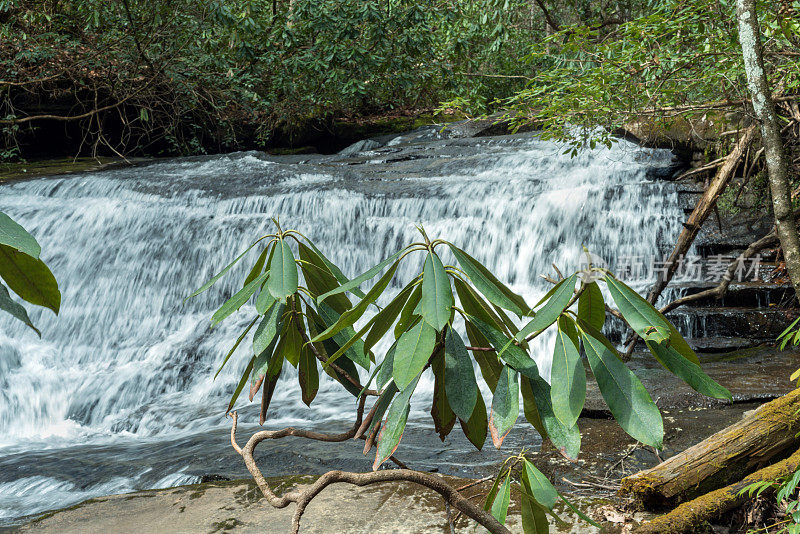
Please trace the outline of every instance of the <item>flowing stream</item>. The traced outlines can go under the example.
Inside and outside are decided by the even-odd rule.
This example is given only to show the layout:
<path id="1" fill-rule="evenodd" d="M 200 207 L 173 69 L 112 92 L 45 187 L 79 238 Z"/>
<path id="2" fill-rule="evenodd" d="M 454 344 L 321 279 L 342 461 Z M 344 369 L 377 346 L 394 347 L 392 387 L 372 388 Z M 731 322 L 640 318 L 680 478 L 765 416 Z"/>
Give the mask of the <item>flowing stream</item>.
<path id="1" fill-rule="evenodd" d="M 23 516 L 65 506 L 97 495 L 195 482 L 204 474 L 245 475 L 244 469 L 228 442 L 224 408 L 245 363 L 246 343 L 216 380 L 211 380 L 225 353 L 253 313 L 251 305 L 211 331 L 208 320 L 215 309 L 242 284 L 247 261 L 204 295 L 184 303 L 183 299 L 269 228 L 271 215 L 308 236 L 351 277 L 417 238 L 414 223 L 422 223 L 430 236 L 443 237 L 467 250 L 532 303 L 548 289 L 540 274 L 577 269 L 583 246 L 602 258 L 658 254 L 676 237 L 683 216 L 673 184 L 648 179 L 649 171 L 670 165 L 670 152 L 640 149 L 623 141 L 610 150 L 587 151 L 572 160 L 557 146 L 529 134 L 477 139 L 440 139 L 433 129 L 422 135 L 399 137 L 383 147 L 331 156 L 270 157 L 254 152 L 163 161 L 94 173 L 22 181 L 0 187 L 0 207 L 36 236 L 63 292 L 60 316 L 28 306 L 32 320 L 43 332 L 42 339 L 4 314 L 0 319 L 0 525 L 17 523 Z M 301 403 L 295 373 L 284 373 L 270 409 L 269 426 L 300 425 L 316 428 L 345 428 L 353 413 L 353 399 L 333 382 L 325 379 L 312 409 Z M 425 376 L 413 407 L 410 430 L 401 447 L 417 465 L 459 472 L 459 465 L 496 459 L 485 447 L 483 456 L 471 450 L 456 429 L 445 444 L 431 438 L 429 408 L 432 380 Z M 289 440 L 262 446 L 267 475 L 319 471 L 330 466 L 368 469 L 358 444 L 338 448 Z M 548 375 L 552 339 L 545 336 L 534 347 L 534 356 Z M 393 286 L 395 291 L 421 268 L 421 259 L 403 263 Z M 253 428 L 256 408 L 243 401 L 243 435 Z M 536 438 L 533 429 L 512 432 L 518 443 Z"/>

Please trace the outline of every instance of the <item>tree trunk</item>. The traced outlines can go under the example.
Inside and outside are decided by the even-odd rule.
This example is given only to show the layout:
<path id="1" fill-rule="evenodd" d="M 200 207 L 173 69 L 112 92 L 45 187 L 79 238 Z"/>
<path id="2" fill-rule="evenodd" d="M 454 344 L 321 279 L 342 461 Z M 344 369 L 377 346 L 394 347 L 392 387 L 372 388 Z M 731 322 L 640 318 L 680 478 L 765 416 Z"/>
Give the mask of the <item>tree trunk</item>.
<path id="1" fill-rule="evenodd" d="M 756 117 L 760 123 L 777 231 L 782 247 L 788 273 L 794 287 L 797 298 L 800 298 L 800 242 L 792 209 L 791 192 L 789 180 L 789 166 L 784 149 L 774 105 L 764 69 L 763 53 L 755 4 L 755 0 L 737 0 L 737 14 L 739 25 L 739 39 L 741 44 L 746 74 L 753 107 Z"/>
<path id="2" fill-rule="evenodd" d="M 781 477 L 790 475 L 800 468 L 800 451 L 796 451 L 788 458 L 754 473 L 740 481 L 702 496 L 694 500 L 679 506 L 675 509 L 644 524 L 635 530 L 635 534 L 684 534 L 697 531 L 698 527 L 706 521 L 714 520 L 742 505 L 751 497 L 741 491 L 751 484 L 764 481 L 773 481 Z"/>
<path id="3" fill-rule="evenodd" d="M 792 447 L 797 448 L 800 440 L 796 435 L 800 429 L 800 388 L 786 395 L 763 405 L 747 415 L 742 420 L 656 466 L 622 480 L 621 492 L 632 496 L 648 508 L 655 509 L 672 506 L 712 490 L 725 486 L 762 467 Z"/>

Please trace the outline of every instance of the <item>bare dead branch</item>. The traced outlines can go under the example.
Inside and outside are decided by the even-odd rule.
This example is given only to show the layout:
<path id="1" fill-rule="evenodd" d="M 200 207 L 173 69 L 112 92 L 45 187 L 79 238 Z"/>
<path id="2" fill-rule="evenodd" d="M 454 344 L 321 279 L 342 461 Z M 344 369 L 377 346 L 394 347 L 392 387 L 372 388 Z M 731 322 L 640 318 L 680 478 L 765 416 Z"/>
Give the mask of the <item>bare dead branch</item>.
<path id="1" fill-rule="evenodd" d="M 253 455 L 257 445 L 266 439 L 278 439 L 288 436 L 295 436 L 324 441 L 343 441 L 354 436 L 360 424 L 363 413 L 364 397 L 360 400 L 356 423 L 349 431 L 338 435 L 325 434 L 290 428 L 274 431 L 261 431 L 252 435 L 244 447 L 239 447 L 235 437 L 239 414 L 232 412 L 231 442 L 235 450 L 241 454 L 248 469 L 265 498 L 274 508 L 284 508 L 295 502 L 296 506 L 292 522 L 292 534 L 298 534 L 300 527 L 300 521 L 308 504 L 328 486 L 335 483 L 346 483 L 358 486 L 363 486 L 385 482 L 410 482 L 430 489 L 440 494 L 449 505 L 471 518 L 486 528 L 493 534 L 510 534 L 509 530 L 489 513 L 462 496 L 457 489 L 451 486 L 442 478 L 436 475 L 407 469 L 386 470 L 363 473 L 342 472 L 337 470 L 327 472 L 309 486 L 302 489 L 297 488 L 279 497 L 272 490 L 256 463 Z"/>
<path id="2" fill-rule="evenodd" d="M 690 302 L 706 298 L 715 298 L 720 299 L 725 296 L 736 272 L 746 259 L 750 258 L 762 250 L 778 242 L 778 238 L 775 226 L 769 233 L 753 243 L 733 261 L 729 265 L 719 284 L 715 287 L 704 291 L 676 299 L 660 309 L 660 313 L 666 313 L 680 306 Z M 795 210 L 795 217 L 800 217 L 800 210 Z"/>

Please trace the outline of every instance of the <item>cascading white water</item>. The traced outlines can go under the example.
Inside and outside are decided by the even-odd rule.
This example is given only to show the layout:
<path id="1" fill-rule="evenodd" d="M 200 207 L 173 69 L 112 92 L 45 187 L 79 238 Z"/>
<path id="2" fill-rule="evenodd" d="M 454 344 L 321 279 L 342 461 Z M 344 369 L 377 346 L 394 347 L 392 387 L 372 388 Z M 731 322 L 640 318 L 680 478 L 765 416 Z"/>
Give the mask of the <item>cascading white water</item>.
<path id="1" fill-rule="evenodd" d="M 571 160 L 554 145 L 522 135 L 492 139 L 421 143 L 408 150 L 424 159 L 400 158 L 392 162 L 380 151 L 352 158 L 320 157 L 294 164 L 249 153 L 169 161 L 103 172 L 19 182 L 0 188 L 0 207 L 40 240 L 44 259 L 57 277 L 63 295 L 61 316 L 29 307 L 31 318 L 43 332 L 42 339 L 5 315 L 0 322 L 0 522 L 95 495 L 138 487 L 183 483 L 193 478 L 178 473 L 167 481 L 165 474 L 141 478 L 151 468 L 145 459 L 137 460 L 140 474 L 113 478 L 114 450 L 146 441 L 183 437 L 193 440 L 213 429 L 225 428 L 224 407 L 244 364 L 247 343 L 215 382 L 212 377 L 252 308 L 209 330 L 209 316 L 241 284 L 247 261 L 207 293 L 184 304 L 183 298 L 215 273 L 250 242 L 269 229 L 271 215 L 308 236 L 347 274 L 354 275 L 417 238 L 414 223 L 422 223 L 430 236 L 446 238 L 470 252 L 533 304 L 548 288 L 538 275 L 553 272 L 551 263 L 568 272 L 577 268 L 583 245 L 602 258 L 656 254 L 678 234 L 682 213 L 672 185 L 646 179 L 647 168 L 668 166 L 671 156 L 667 151 L 644 150 L 623 142 L 611 150 L 589 151 Z M 300 402 L 294 374 L 286 373 L 270 408 L 270 424 L 322 425 L 351 417 L 352 398 L 331 381 L 323 381 L 317 402 L 311 410 Z M 20 451 L 39 451 L 39 460 L 88 445 L 107 450 L 108 480 L 90 483 L 60 478 L 57 466 L 45 476 L 29 474 L 31 461 Z M 532 349 L 544 373 L 549 373 L 551 339 L 545 336 Z M 414 418 L 421 419 L 432 384 L 428 378 L 421 383 Z M 397 288 L 421 268 L 421 260 L 406 262 L 398 272 Z M 176 459 L 171 471 L 182 471 Z"/>

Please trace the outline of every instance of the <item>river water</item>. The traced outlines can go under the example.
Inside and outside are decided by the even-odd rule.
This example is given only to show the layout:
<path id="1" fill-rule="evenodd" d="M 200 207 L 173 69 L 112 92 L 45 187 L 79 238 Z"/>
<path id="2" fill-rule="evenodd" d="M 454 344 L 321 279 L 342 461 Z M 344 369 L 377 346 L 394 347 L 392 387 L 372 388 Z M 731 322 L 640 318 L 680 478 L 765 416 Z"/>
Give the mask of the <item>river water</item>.
<path id="1" fill-rule="evenodd" d="M 17 523 L 24 517 L 98 495 L 196 482 L 204 474 L 243 476 L 246 472 L 227 441 L 224 408 L 247 358 L 241 352 L 214 381 L 213 373 L 252 312 L 251 306 L 211 331 L 209 315 L 242 284 L 246 262 L 201 297 L 184 303 L 183 299 L 270 227 L 271 215 L 308 236 L 351 277 L 416 239 L 414 223 L 422 223 L 430 236 L 446 238 L 474 255 L 531 303 L 549 288 L 539 275 L 553 274 L 552 263 L 565 271 L 577 269 L 583 245 L 602 258 L 657 254 L 669 247 L 680 229 L 682 214 L 673 185 L 648 178 L 650 171 L 670 165 L 670 152 L 642 149 L 622 141 L 610 150 L 587 151 L 570 160 L 558 146 L 528 134 L 476 139 L 444 139 L 431 128 L 366 151 L 329 156 L 270 157 L 256 152 L 171 160 L 84 174 L 22 181 L 0 187 L 0 207 L 36 236 L 63 292 L 61 315 L 29 308 L 32 320 L 43 332 L 42 339 L 5 315 L 0 318 L 0 525 Z M 414 467 L 466 474 L 478 464 L 494 462 L 502 452 L 475 453 L 456 430 L 443 445 L 433 435 L 428 413 L 432 380 L 426 376 L 418 389 L 407 434 L 398 453 Z M 345 429 L 355 408 L 351 396 L 325 379 L 312 409 L 301 403 L 294 373 L 284 373 L 273 400 L 267 426 L 299 425 L 320 429 Z M 313 472 L 335 467 L 367 470 L 372 460 L 361 457 L 359 443 L 345 447 L 289 440 L 261 445 L 266 474 Z M 532 350 L 544 373 L 548 373 L 552 339 L 544 336 Z M 538 439 L 534 430 L 520 426 L 506 441 L 508 448 Z M 394 291 L 421 268 L 421 260 L 402 264 Z M 253 429 L 256 406 L 240 403 L 244 434 Z"/>

